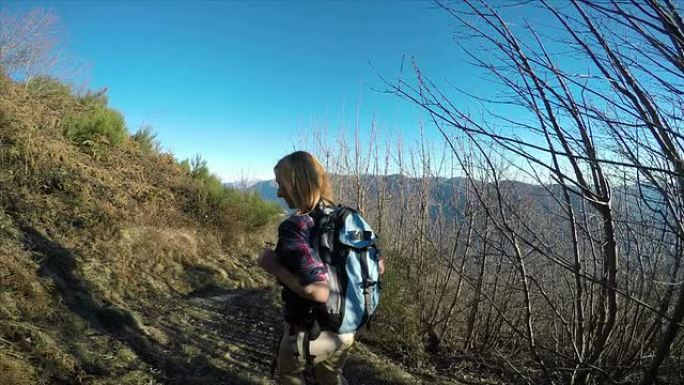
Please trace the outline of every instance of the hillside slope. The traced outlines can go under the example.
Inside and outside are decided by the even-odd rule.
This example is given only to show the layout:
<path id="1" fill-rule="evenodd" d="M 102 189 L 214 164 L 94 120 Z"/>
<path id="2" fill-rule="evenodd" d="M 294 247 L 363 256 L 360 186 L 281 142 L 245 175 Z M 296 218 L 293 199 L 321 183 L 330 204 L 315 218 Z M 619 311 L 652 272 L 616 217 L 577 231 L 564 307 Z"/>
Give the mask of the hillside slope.
<path id="1" fill-rule="evenodd" d="M 266 285 L 266 278 L 254 270 L 254 255 L 265 229 L 278 211 L 250 195 L 225 193 L 221 198 L 232 198 L 230 202 L 217 204 L 209 199 L 208 177 L 201 177 L 176 162 L 171 155 L 158 153 L 127 137 L 116 145 L 107 131 L 100 130 L 104 125 L 90 119 L 102 111 L 110 113 L 103 94 L 74 95 L 66 86 L 49 79 L 40 79 L 28 84 L 17 84 L 2 76 L 0 83 L 0 273 L 2 284 L 0 299 L 0 360 L 5 383 L 79 383 L 98 376 L 116 375 L 119 365 L 124 372 L 146 370 L 130 350 L 132 330 L 145 331 L 140 337 L 166 339 L 164 331 L 145 328 L 147 307 L 153 303 L 163 303 L 207 285 L 230 287 Z M 84 127 L 78 135 L 69 135 L 69 130 L 80 125 Z M 248 216 L 247 212 L 260 212 L 261 217 Z M 113 362 L 110 366 L 103 362 L 102 356 Z"/>
<path id="2" fill-rule="evenodd" d="M 15 83 L 0 73 L 0 384 L 5 385 L 53 384 L 272 384 L 268 373 L 274 345 L 281 328 L 277 288 L 256 266 L 256 257 L 264 241 L 273 239 L 280 209 L 251 195 L 223 189 L 201 161 L 177 163 L 171 155 L 156 151 L 150 133 L 118 136 L 117 113 L 108 107 L 104 93 L 74 94 L 67 86 L 50 79 L 36 79 L 28 84 Z M 348 369 L 350 384 L 451 383 L 439 378 L 412 375 L 358 343 Z"/>

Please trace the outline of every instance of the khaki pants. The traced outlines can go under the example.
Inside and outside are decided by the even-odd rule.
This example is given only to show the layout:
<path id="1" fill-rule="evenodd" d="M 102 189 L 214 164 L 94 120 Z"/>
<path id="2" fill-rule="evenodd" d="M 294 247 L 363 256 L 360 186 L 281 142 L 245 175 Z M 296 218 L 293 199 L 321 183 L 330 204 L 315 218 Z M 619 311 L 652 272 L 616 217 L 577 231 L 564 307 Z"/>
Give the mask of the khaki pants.
<path id="1" fill-rule="evenodd" d="M 319 337 L 310 342 L 310 354 L 315 357 L 314 363 L 316 381 L 318 385 L 348 385 L 342 374 L 342 370 L 348 353 L 354 341 L 354 333 L 340 334 L 326 331 L 322 331 Z M 289 325 L 287 324 L 281 341 L 277 360 L 280 385 L 304 385 L 303 373 L 305 368 L 305 359 L 301 353 L 296 357 L 289 335 Z M 298 341 L 302 340 L 300 335 Z"/>

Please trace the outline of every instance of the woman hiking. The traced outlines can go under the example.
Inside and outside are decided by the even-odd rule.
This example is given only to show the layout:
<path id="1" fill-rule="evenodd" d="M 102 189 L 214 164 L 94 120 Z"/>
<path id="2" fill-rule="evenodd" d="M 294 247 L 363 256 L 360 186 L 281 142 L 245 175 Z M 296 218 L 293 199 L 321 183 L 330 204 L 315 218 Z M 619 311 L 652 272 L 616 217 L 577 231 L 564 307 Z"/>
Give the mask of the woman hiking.
<path id="1" fill-rule="evenodd" d="M 265 247 L 259 264 L 266 271 L 277 278 L 282 285 L 282 297 L 284 304 L 285 330 L 279 346 L 277 361 L 280 385 L 304 385 L 314 381 L 319 385 L 342 385 L 347 383 L 342 374 L 343 365 L 354 340 L 354 332 L 343 334 L 320 330 L 312 313 L 315 306 L 326 302 L 330 293 L 327 269 L 318 256 L 311 241 L 311 233 L 315 224 L 311 214 L 319 205 L 332 206 L 331 186 L 326 172 L 318 160 L 308 152 L 298 151 L 283 157 L 274 168 L 279 197 L 283 198 L 295 213 L 283 221 L 278 228 L 278 242 L 275 250 Z"/>

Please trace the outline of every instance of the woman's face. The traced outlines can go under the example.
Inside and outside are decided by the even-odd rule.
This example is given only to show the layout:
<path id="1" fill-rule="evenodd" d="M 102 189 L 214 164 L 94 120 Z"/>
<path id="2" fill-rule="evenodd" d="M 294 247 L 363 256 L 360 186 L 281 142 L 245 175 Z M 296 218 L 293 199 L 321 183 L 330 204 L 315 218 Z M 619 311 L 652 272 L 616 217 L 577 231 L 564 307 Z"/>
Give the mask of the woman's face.
<path id="1" fill-rule="evenodd" d="M 290 209 L 292 209 L 296 208 L 292 202 L 290 198 L 283 187 L 283 182 L 282 184 L 281 178 L 277 173 L 276 176 L 276 182 L 278 185 L 277 196 L 282 198 L 285 200 L 288 205 Z"/>

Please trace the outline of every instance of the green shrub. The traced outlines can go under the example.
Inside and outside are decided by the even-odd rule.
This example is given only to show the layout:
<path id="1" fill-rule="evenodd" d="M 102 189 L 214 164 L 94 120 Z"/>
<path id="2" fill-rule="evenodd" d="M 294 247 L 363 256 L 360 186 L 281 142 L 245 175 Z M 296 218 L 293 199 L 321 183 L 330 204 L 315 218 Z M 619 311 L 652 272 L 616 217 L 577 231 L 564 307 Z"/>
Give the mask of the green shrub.
<path id="1" fill-rule="evenodd" d="M 202 182 L 207 181 L 211 176 L 207 164 L 206 160 L 204 160 L 198 153 L 193 160 L 189 162 L 190 169 L 190 173 L 193 178 Z M 213 178 L 217 181 L 219 179 Z"/>
<path id="2" fill-rule="evenodd" d="M 156 138 L 156 135 L 150 125 L 142 125 L 131 137 L 140 147 L 144 152 L 149 153 L 156 153 L 160 152 L 161 146 L 159 142 Z"/>
<path id="3" fill-rule="evenodd" d="M 54 78 L 47 76 L 39 76 L 30 79 L 25 85 L 25 87 L 29 94 L 40 99 L 49 106 L 56 109 L 60 109 L 76 104 L 76 99 L 70 86 Z"/>
<path id="4" fill-rule="evenodd" d="M 79 97 L 79 101 L 81 105 L 87 108 L 102 108 L 107 107 L 108 103 L 107 90 L 108 89 L 104 88 L 97 91 L 92 91 L 88 90 L 85 94 Z"/>
<path id="5" fill-rule="evenodd" d="M 179 165 L 183 171 L 184 171 L 189 175 L 191 172 L 192 168 L 188 159 L 185 159 L 179 163 Z"/>
<path id="6" fill-rule="evenodd" d="M 374 320 L 375 327 L 373 327 L 372 332 L 361 336 L 367 343 L 379 347 L 388 355 L 408 366 L 420 367 L 424 362 L 428 361 L 423 342 L 424 335 L 420 323 L 421 316 L 420 307 L 416 302 L 415 294 L 419 289 L 415 287 L 415 281 L 407 279 L 404 268 L 407 264 L 402 262 L 401 251 L 393 250 L 389 247 L 382 252 L 387 260 L 385 272 L 382 278 L 382 298 L 379 305 L 378 312 Z"/>
<path id="7" fill-rule="evenodd" d="M 224 191 L 222 195 L 220 205 L 222 209 L 229 208 L 233 210 L 238 215 L 243 225 L 248 229 L 253 229 L 261 227 L 267 224 L 274 216 L 283 212 L 282 208 L 273 202 L 268 202 L 262 199 L 257 193 L 237 190 L 224 187 Z"/>
<path id="8" fill-rule="evenodd" d="M 54 78 L 47 76 L 38 76 L 32 78 L 26 83 L 25 87 L 29 94 L 46 97 L 69 98 L 73 96 L 72 91 L 70 86 Z"/>
<path id="9" fill-rule="evenodd" d="M 206 161 L 198 155 L 190 161 L 186 160 L 180 163 L 181 167 L 187 171 L 192 180 L 191 195 L 188 202 L 187 210 L 193 213 L 205 223 L 224 229 L 252 231 L 265 225 L 283 210 L 275 203 L 265 201 L 255 193 L 241 191 L 225 187 L 217 176 L 210 174 Z"/>
<path id="10" fill-rule="evenodd" d="M 67 120 L 64 132 L 65 136 L 78 145 L 92 147 L 100 144 L 113 145 L 115 146 L 121 144 L 126 139 L 128 135 L 122 114 L 115 110 L 104 107 L 98 107 L 71 117 Z"/>

